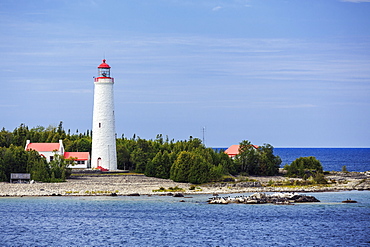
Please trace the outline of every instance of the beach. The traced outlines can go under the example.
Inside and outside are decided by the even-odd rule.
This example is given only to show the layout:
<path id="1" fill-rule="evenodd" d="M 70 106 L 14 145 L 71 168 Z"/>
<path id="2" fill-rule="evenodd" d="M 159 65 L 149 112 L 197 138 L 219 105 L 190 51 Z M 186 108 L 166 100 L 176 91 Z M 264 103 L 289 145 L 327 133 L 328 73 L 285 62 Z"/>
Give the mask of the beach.
<path id="1" fill-rule="evenodd" d="M 4 182 L 0 183 L 0 196 L 10 196 L 14 197 L 25 196 L 89 196 L 94 195 L 98 196 L 113 195 L 111 194 L 124 196 L 133 195 L 165 195 L 169 193 L 198 194 L 223 194 L 251 192 L 314 192 L 335 191 L 358 190 L 370 190 L 370 172 L 331 172 L 324 177 L 330 182 L 326 185 L 308 185 L 304 186 L 282 185 L 288 181 L 301 180 L 296 178 L 287 178 L 283 176 L 270 176 L 262 177 L 251 176 L 241 179 L 236 178 L 237 182 L 221 182 L 198 185 L 194 185 L 187 183 L 178 183 L 168 179 L 163 179 L 134 174 L 120 174 L 114 175 L 106 174 L 94 175 L 88 174 L 71 176 L 66 182 L 58 183 L 41 183 L 37 182 L 28 184 L 21 184 Z M 160 192 L 160 188 L 165 189 Z"/>

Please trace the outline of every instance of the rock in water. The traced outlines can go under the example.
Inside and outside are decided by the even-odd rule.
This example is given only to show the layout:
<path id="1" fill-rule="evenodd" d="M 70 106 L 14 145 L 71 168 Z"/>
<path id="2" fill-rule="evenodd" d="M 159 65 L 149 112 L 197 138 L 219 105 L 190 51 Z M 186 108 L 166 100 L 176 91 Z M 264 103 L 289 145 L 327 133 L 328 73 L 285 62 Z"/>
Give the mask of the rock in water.
<path id="1" fill-rule="evenodd" d="M 349 199 L 346 200 L 341 202 L 344 203 L 357 203 L 357 201 Z"/>
<path id="2" fill-rule="evenodd" d="M 183 197 L 185 196 L 181 193 L 177 193 L 172 196 L 174 197 Z"/>
<path id="3" fill-rule="evenodd" d="M 138 193 L 133 193 L 131 194 L 126 195 L 128 196 L 140 196 L 140 194 Z"/>

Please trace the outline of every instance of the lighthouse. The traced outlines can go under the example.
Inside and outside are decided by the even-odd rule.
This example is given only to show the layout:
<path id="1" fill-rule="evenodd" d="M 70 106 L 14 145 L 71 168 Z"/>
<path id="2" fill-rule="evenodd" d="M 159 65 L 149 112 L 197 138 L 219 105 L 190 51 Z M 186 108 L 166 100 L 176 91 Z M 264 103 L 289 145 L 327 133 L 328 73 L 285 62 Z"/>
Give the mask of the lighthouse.
<path id="1" fill-rule="evenodd" d="M 94 78 L 94 95 L 93 118 L 92 146 L 91 165 L 92 168 L 102 167 L 102 168 L 110 170 L 117 170 L 116 140 L 115 127 L 114 104 L 113 86 L 114 82 L 114 78 L 110 77 L 110 67 L 104 58 L 103 61 L 98 67 L 98 77 Z"/>

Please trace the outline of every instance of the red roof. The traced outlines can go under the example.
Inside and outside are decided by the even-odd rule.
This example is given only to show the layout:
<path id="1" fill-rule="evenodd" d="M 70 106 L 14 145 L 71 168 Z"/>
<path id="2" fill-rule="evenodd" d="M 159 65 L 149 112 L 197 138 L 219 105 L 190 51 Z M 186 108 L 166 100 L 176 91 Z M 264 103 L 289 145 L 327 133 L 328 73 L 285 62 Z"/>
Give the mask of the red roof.
<path id="1" fill-rule="evenodd" d="M 29 143 L 26 150 L 35 150 L 39 152 L 53 152 L 55 150 L 59 150 L 60 146 L 60 143 Z"/>
<path id="2" fill-rule="evenodd" d="M 234 145 L 230 146 L 226 151 L 225 149 L 225 153 L 229 155 L 229 157 L 233 157 L 237 155 L 238 153 L 239 155 L 239 146 L 241 145 Z M 250 145 L 252 146 L 256 149 L 260 148 L 256 145 Z"/>
<path id="3" fill-rule="evenodd" d="M 74 160 L 88 160 L 89 158 L 89 152 L 65 152 L 63 157 L 67 159 L 72 157 L 77 159 Z"/>
<path id="4" fill-rule="evenodd" d="M 236 156 L 239 152 L 239 145 L 234 145 L 230 146 L 226 151 L 225 149 L 225 153 L 229 155 L 231 157 Z"/>
<path id="5" fill-rule="evenodd" d="M 102 63 L 97 67 L 100 68 L 111 68 L 106 62 L 105 64 L 106 60 L 104 59 L 103 58 L 103 63 Z"/>

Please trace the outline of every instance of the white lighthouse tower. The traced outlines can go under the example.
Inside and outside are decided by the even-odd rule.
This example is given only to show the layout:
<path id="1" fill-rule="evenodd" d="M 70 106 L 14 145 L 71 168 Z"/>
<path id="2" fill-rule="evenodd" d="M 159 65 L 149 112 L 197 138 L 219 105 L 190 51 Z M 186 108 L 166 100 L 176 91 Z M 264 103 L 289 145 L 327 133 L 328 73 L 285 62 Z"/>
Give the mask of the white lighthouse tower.
<path id="1" fill-rule="evenodd" d="M 94 79 L 94 97 L 93 120 L 92 145 L 92 150 L 91 167 L 94 168 L 101 167 L 110 170 L 117 170 L 116 140 L 115 131 L 114 103 L 113 90 L 114 78 L 110 77 L 110 67 L 104 58 L 103 62 L 98 67 L 98 77 Z"/>

